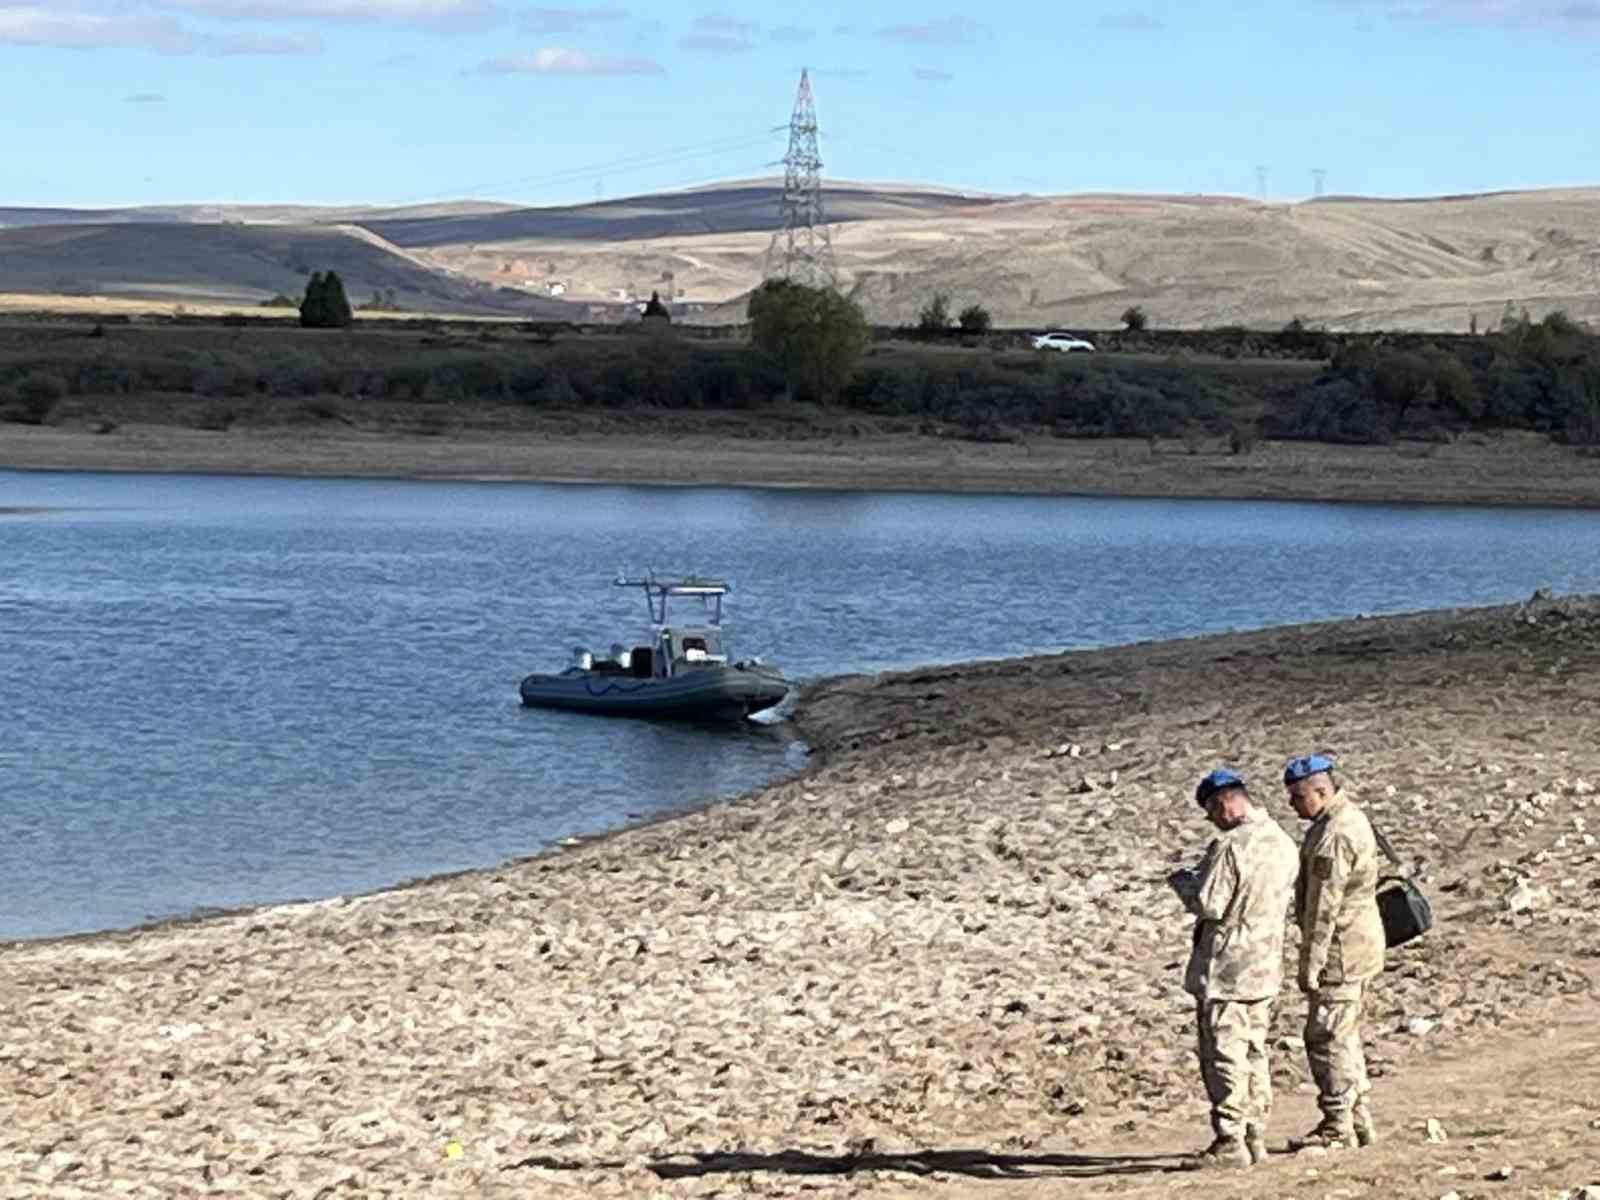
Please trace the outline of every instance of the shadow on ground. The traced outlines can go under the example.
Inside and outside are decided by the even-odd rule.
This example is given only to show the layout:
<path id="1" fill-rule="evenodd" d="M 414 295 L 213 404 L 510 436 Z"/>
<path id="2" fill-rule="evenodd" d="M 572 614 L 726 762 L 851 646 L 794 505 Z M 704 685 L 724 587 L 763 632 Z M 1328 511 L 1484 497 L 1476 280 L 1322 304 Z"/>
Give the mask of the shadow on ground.
<path id="1" fill-rule="evenodd" d="M 1054 1177 L 1094 1177 L 1182 1172 L 1193 1169 L 1193 1160 L 1179 1155 L 1142 1155 L 1104 1156 L 1062 1153 L 1012 1154 L 980 1150 L 951 1149 L 895 1153 L 861 1152 L 831 1155 L 792 1150 L 767 1153 L 728 1151 L 678 1154 L 649 1162 L 646 1167 L 663 1180 L 723 1174 L 762 1172 L 785 1175 L 846 1175 L 863 1172 L 898 1172 L 919 1175 L 949 1174 L 988 1179 L 1016 1179 Z M 537 1155 L 517 1163 L 516 1167 L 539 1167 L 547 1169 L 579 1169 L 621 1164 L 582 1163 Z"/>

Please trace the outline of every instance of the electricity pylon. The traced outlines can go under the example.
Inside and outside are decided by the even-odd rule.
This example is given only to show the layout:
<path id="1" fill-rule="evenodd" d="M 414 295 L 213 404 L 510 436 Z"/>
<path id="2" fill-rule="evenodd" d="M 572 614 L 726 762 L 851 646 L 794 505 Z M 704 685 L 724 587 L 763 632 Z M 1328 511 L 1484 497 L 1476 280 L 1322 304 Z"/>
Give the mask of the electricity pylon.
<path id="1" fill-rule="evenodd" d="M 807 70 L 803 69 L 789 129 L 789 145 L 784 159 L 785 179 L 779 210 L 780 224 L 769 244 L 763 271 L 764 279 L 780 278 L 815 287 L 836 287 L 836 274 L 830 232 L 824 215 L 817 119 Z"/>

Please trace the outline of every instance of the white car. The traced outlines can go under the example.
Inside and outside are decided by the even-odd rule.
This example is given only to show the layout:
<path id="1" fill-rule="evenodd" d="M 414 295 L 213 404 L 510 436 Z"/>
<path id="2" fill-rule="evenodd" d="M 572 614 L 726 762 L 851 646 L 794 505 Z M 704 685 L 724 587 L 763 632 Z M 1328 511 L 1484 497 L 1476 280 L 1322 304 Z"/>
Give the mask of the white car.
<path id="1" fill-rule="evenodd" d="M 1033 337 L 1033 348 L 1041 350 L 1047 349 L 1065 352 L 1093 352 L 1097 348 L 1090 342 L 1061 331 L 1050 331 Z"/>

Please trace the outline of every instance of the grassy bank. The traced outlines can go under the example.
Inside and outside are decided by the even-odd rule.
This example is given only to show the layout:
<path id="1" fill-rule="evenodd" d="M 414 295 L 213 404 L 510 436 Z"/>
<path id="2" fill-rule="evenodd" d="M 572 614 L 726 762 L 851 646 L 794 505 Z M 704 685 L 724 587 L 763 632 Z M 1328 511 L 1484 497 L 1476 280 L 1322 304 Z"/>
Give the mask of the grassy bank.
<path id="1" fill-rule="evenodd" d="M 1252 343 L 1221 332 L 1127 336 L 1126 349 L 1074 357 L 1015 348 L 1014 334 L 972 342 L 876 340 L 829 409 L 893 423 L 893 430 L 980 441 L 1005 441 L 1030 432 L 1065 438 L 1226 438 L 1234 453 L 1246 454 L 1262 438 L 1370 444 L 1407 440 L 1446 442 L 1465 433 L 1531 431 L 1584 447 L 1600 441 L 1600 352 L 1587 332 L 1554 317 L 1482 337 L 1394 340 L 1287 331 Z M 787 405 L 785 381 L 774 365 L 743 342 L 679 331 L 662 336 L 528 325 L 373 321 L 349 331 L 307 331 L 278 322 L 152 324 L 40 322 L 0 325 L 0 417 L 13 423 L 103 425 L 133 420 L 207 429 L 362 420 L 419 431 L 515 425 L 510 413 L 769 412 Z M 1250 345 L 1264 357 L 1239 357 L 1240 345 Z"/>

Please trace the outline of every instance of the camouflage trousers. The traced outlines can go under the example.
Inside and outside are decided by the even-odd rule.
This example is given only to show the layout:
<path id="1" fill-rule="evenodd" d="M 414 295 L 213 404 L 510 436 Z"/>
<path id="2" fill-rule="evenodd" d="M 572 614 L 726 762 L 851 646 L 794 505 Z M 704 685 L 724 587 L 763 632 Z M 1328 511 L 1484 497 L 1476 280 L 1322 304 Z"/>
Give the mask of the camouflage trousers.
<path id="1" fill-rule="evenodd" d="M 1349 1124 L 1353 1109 L 1364 1106 L 1371 1088 L 1360 1031 L 1361 1019 L 1367 996 L 1367 984 L 1353 983 L 1314 991 L 1307 995 L 1308 1007 L 1304 1038 L 1309 1068 L 1319 1092 L 1318 1105 L 1325 1117 L 1341 1124 Z"/>
<path id="2" fill-rule="evenodd" d="M 1213 1129 L 1218 1138 L 1244 1138 L 1247 1128 L 1263 1128 L 1273 1102 L 1267 1047 L 1273 999 L 1197 1001 L 1198 1055 L 1205 1087 L 1211 1104 Z"/>

